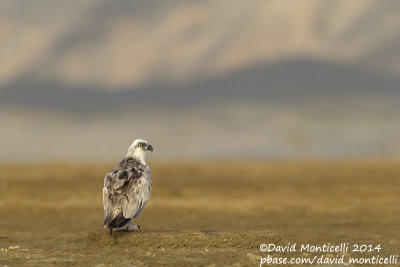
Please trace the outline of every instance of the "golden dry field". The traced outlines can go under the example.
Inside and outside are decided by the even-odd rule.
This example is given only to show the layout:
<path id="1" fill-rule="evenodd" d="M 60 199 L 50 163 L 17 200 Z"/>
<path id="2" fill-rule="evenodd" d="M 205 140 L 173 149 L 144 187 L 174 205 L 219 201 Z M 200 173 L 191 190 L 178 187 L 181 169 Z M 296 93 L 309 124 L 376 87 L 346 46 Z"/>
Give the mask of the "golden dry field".
<path id="1" fill-rule="evenodd" d="M 330 162 L 320 161 L 286 162 L 274 161 L 264 162 L 220 161 L 195 163 L 159 162 L 148 162 L 153 171 L 153 190 L 151 200 L 137 221 L 142 230 L 135 232 L 115 232 L 111 240 L 103 227 L 102 193 L 103 177 L 115 164 L 78 164 L 8 165 L 0 167 L 0 264 L 10 266 L 43 266 L 47 265 L 78 266 L 90 265 L 147 266 L 181 265 L 186 266 L 259 266 L 261 257 L 265 257 L 269 254 L 260 252 L 259 247 L 262 243 L 278 245 L 308 243 L 315 245 L 324 243 L 339 244 L 344 241 L 353 244 L 380 244 L 382 249 L 378 255 L 399 254 L 400 240 L 400 161 L 375 161 Z M 311 256 L 298 253 L 284 253 L 270 252 L 275 256 Z M 352 252 L 345 257 L 360 255 Z M 324 254 L 329 258 L 335 255 Z"/>

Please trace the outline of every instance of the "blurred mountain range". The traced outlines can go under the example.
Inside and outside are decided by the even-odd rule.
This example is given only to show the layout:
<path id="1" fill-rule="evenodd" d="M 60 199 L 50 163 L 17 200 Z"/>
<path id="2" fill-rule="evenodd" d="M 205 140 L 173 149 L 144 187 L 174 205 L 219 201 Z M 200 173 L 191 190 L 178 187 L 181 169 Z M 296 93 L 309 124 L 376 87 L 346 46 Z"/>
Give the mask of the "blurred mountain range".
<path id="1" fill-rule="evenodd" d="M 108 159 L 120 157 L 134 137 L 148 138 L 160 150 L 153 156 L 161 158 L 233 157 L 237 158 L 294 157 L 400 156 L 399 125 L 400 75 L 400 2 L 395 0 L 308 0 L 297 2 L 287 0 L 255 1 L 133 1 L 77 0 L 57 2 L 48 0 L 32 1 L 0 1 L 0 121 L 2 128 L 0 135 L 0 160 Z"/>
<path id="2" fill-rule="evenodd" d="M 113 1 L 97 0 L 79 1 L 75 0 L 58 2 L 43 0 L 33 2 L 17 1 L 0 1 L 0 26 L 1 52 L 0 86 L 19 81 L 60 83 L 78 87 L 85 86 L 106 90 L 117 90 L 138 88 L 155 84 L 173 84 L 202 79 L 294 56 L 315 57 L 320 59 L 354 65 L 358 67 L 396 76 L 400 74 L 399 55 L 400 39 L 400 3 L 395 0 L 353 0 L 306 0 L 296 4 L 290 0 L 260 1 L 161 1 L 133 1 L 123 0 Z"/>

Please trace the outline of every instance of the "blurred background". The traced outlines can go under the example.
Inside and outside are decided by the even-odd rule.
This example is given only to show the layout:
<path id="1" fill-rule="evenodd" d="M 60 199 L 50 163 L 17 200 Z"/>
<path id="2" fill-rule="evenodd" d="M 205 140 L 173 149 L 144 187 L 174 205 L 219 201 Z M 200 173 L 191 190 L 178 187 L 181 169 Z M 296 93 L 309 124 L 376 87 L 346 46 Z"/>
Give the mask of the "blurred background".
<path id="1" fill-rule="evenodd" d="M 287 0 L 233 1 L 124 1 L 87 0 L 53 1 L 49 0 L 31 1 L 0 1 L 0 161 L 113 160 L 123 157 L 128 146 L 136 138 L 146 138 L 155 148 L 154 159 L 251 158 L 303 158 L 398 157 L 400 153 L 400 2 L 395 0 L 305 0 L 300 2 Z"/>

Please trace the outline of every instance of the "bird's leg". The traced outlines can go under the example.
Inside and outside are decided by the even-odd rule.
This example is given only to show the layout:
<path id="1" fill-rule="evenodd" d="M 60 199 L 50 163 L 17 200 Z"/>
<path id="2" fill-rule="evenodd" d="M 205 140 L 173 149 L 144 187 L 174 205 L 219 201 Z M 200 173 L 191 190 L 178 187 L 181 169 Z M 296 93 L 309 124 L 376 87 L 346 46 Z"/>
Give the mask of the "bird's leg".
<path id="1" fill-rule="evenodd" d="M 127 225 L 121 228 L 118 229 L 128 230 L 126 231 L 131 231 L 140 230 L 140 226 L 133 223 L 133 220 L 131 220 Z"/>

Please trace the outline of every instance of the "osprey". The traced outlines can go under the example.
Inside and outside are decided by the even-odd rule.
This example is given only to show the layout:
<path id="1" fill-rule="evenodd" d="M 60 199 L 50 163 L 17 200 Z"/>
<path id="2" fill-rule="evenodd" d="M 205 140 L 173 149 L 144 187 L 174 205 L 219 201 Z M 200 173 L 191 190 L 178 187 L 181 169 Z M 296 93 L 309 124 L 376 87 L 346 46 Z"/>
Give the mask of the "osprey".
<path id="1" fill-rule="evenodd" d="M 137 218 L 144 208 L 150 196 L 152 185 L 152 176 L 151 171 L 145 160 L 146 151 L 153 151 L 153 147 L 146 141 L 141 139 L 136 139 L 129 147 L 126 155 L 119 165 L 107 174 L 104 179 L 103 195 L 104 217 L 105 215 L 104 227 L 109 229 L 111 239 L 113 228 L 124 229 L 130 231 L 140 229 L 140 225 L 134 225 L 133 220 Z"/>

